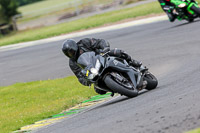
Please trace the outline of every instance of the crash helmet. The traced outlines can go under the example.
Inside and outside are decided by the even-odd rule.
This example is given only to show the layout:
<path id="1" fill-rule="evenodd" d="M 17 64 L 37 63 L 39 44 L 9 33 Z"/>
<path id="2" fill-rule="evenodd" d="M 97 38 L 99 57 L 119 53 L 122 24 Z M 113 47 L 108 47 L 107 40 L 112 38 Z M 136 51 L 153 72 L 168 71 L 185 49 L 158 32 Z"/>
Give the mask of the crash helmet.
<path id="1" fill-rule="evenodd" d="M 75 59 L 76 57 L 77 52 L 78 50 L 78 46 L 74 40 L 70 39 L 69 39 L 65 41 L 64 40 L 62 50 L 65 55 L 71 59 Z"/>

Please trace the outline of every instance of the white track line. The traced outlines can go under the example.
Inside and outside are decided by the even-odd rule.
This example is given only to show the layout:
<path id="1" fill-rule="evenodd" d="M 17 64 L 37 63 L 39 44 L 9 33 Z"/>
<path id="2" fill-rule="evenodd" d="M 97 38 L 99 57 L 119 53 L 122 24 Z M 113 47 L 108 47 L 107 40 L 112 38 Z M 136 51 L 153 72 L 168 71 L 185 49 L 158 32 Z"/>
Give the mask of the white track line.
<path id="1" fill-rule="evenodd" d="M 92 110 L 95 109 L 95 108 L 107 103 L 111 101 L 120 97 L 120 95 L 117 95 L 117 96 L 110 98 L 110 99 L 103 102 L 99 103 L 95 105 L 90 106 L 92 107 L 87 108 L 79 113 L 72 115 L 68 117 L 62 119 L 54 123 L 44 126 L 41 127 L 31 131 L 31 133 L 39 132 L 37 131 L 43 128 L 48 128 L 50 126 L 54 125 L 63 121 L 64 120 L 72 118 L 87 112 Z"/>

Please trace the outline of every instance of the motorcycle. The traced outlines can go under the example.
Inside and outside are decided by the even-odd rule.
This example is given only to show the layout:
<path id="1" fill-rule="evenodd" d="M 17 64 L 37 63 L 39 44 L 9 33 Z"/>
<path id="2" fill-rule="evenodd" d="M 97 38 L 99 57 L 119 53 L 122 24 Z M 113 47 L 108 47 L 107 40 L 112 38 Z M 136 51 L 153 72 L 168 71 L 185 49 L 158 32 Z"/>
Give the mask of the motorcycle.
<path id="1" fill-rule="evenodd" d="M 200 17 L 200 9 L 197 2 L 194 0 L 173 0 L 175 1 L 170 1 L 176 6 L 172 7 L 168 7 L 164 8 L 164 10 L 171 11 L 175 14 L 177 15 L 177 19 L 180 21 L 183 20 L 187 20 L 189 22 L 193 22 L 195 18 L 196 18 Z"/>
<path id="2" fill-rule="evenodd" d="M 142 65 L 138 68 L 135 68 L 129 65 L 126 60 L 121 58 L 109 56 L 108 52 L 102 55 L 97 55 L 96 56 L 94 52 L 85 52 L 78 57 L 77 64 L 82 68 L 82 72 L 85 77 L 89 82 L 94 84 L 94 86 L 100 90 L 107 92 L 112 92 L 112 96 L 116 93 L 127 96 L 128 97 L 135 97 L 137 96 L 139 91 L 144 89 L 151 90 L 156 88 L 158 83 L 158 82 L 155 76 L 149 72 L 147 68 Z"/>

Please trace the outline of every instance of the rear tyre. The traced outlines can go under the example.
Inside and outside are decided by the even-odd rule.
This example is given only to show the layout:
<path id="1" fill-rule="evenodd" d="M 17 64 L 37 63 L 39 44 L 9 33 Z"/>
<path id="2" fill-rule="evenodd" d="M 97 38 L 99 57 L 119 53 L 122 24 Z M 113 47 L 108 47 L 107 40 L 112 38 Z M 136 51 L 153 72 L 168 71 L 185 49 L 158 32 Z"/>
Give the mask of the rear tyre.
<path id="1" fill-rule="evenodd" d="M 146 90 L 147 88 L 147 90 L 151 90 L 156 88 L 158 84 L 158 82 L 156 78 L 153 74 L 149 73 L 148 73 L 144 76 L 144 80 L 148 81 L 147 82 Z"/>
<path id="2" fill-rule="evenodd" d="M 138 95 L 138 90 L 134 89 L 135 90 L 131 90 L 123 86 L 118 83 L 113 79 L 112 79 L 110 75 L 107 75 L 105 78 L 104 83 L 105 81 L 106 86 L 115 92 L 126 96 L 130 98 L 135 97 Z"/>
<path id="3" fill-rule="evenodd" d="M 191 8 L 191 10 L 193 10 L 200 18 L 200 8 L 197 7 L 193 5 Z"/>

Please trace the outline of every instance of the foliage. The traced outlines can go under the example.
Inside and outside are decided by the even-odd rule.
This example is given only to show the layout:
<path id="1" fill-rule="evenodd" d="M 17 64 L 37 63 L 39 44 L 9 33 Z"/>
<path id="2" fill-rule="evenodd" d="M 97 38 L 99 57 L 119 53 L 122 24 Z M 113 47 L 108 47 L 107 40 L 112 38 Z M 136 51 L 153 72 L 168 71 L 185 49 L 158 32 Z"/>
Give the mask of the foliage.
<path id="1" fill-rule="evenodd" d="M 33 3 L 40 1 L 43 1 L 41 0 L 16 0 L 18 5 L 21 6 Z"/>
<path id="2" fill-rule="evenodd" d="M 7 23 L 5 15 L 2 13 L 1 8 L 1 4 L 0 7 L 0 27 L 1 25 L 2 24 Z"/>
<path id="3" fill-rule="evenodd" d="M 0 8 L 1 6 L 0 11 L 0 15 L 1 13 L 3 17 L 8 23 L 10 21 L 11 17 L 19 13 L 17 10 L 18 6 L 16 2 L 16 0 L 0 0 Z"/>

